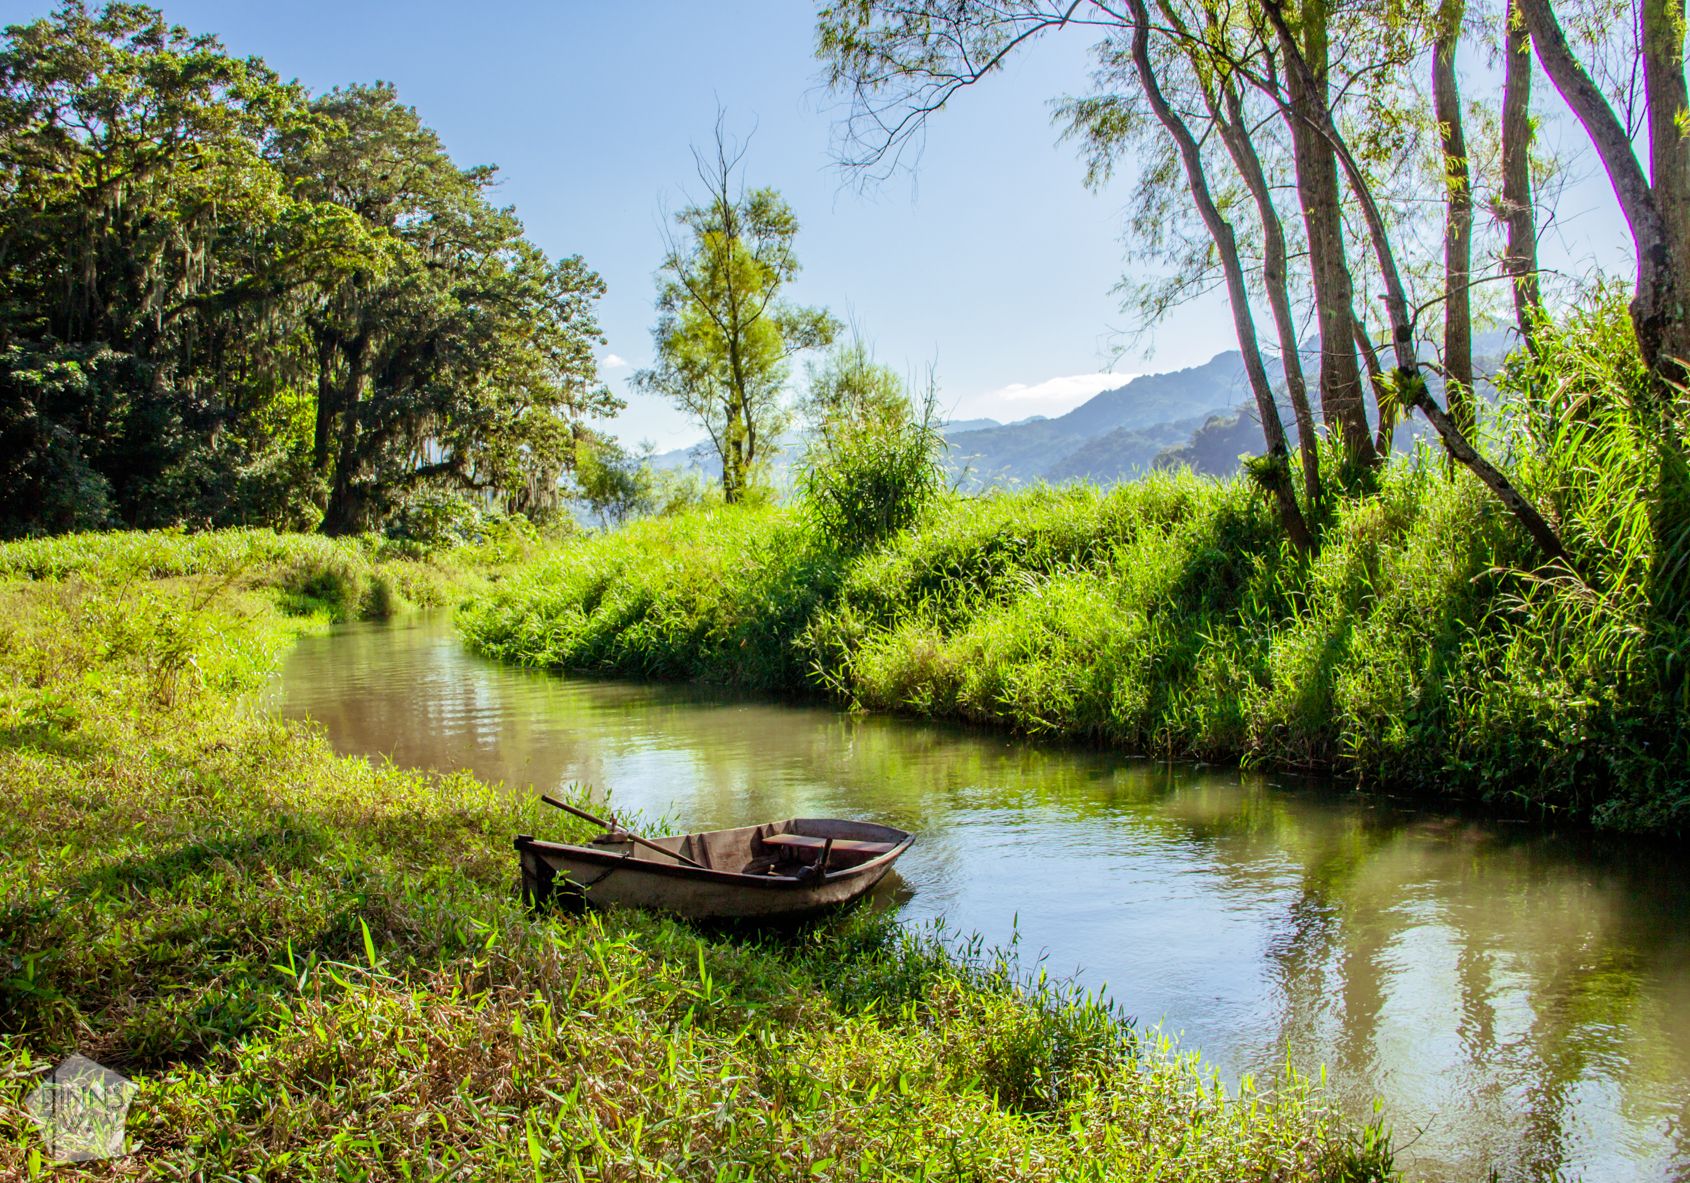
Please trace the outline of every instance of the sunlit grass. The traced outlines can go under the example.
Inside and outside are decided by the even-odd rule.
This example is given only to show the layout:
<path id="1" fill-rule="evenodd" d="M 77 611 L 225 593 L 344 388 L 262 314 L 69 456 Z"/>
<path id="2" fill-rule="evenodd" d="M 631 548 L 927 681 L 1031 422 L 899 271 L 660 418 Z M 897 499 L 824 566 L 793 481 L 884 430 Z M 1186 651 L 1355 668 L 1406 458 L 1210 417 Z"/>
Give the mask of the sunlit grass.
<path id="1" fill-rule="evenodd" d="M 1542 336 L 1539 359 L 1509 371 L 1510 407 L 1491 446 L 1512 454 L 1522 487 L 1560 523 L 1584 581 L 1540 566 L 1540 558 L 1488 491 L 1429 451 L 1399 458 L 1370 478 L 1366 495 L 1332 496 L 1317 557 L 1292 553 L 1252 484 L 1163 473 L 1106 490 L 1077 485 L 950 498 L 876 550 L 835 554 L 795 510 L 713 508 L 584 539 L 516 574 L 460 614 L 462 632 L 484 653 L 536 666 L 724 682 L 791 693 L 818 693 L 857 708 L 966 719 L 1035 735 L 1100 742 L 1129 752 L 1325 771 L 1434 798 L 1478 800 L 1512 813 L 1623 829 L 1683 832 L 1690 810 L 1690 465 L 1680 453 L 1690 407 L 1647 405 L 1623 306 L 1602 307 Z"/>
<path id="2" fill-rule="evenodd" d="M 1390 1156 L 1377 1131 L 1351 1131 L 1294 1075 L 1272 1089 L 1226 1090 L 1199 1065 L 1083 993 L 1019 980 L 1008 961 L 976 946 L 957 948 L 864 912 L 783 939 L 711 934 L 640 914 L 581 919 L 530 913 L 514 896 L 513 833 L 580 834 L 566 818 L 540 816 L 532 799 L 461 776 L 426 775 L 334 756 L 321 736 L 247 705 L 292 635 L 325 619 L 279 611 L 301 551 L 338 564 L 357 543 L 264 555 L 272 541 L 215 535 L 195 542 L 109 536 L 110 556 L 93 539 L 31 549 L 59 566 L 0 588 L 0 1179 L 59 1176 L 21 1106 L 30 1087 L 62 1056 L 78 1050 L 138 1082 L 126 1158 L 77 1170 L 93 1177 L 333 1179 L 1364 1179 L 1387 1175 Z M 722 566 L 712 603 L 754 612 L 756 580 Z M 768 547 L 762 572 L 800 570 L 788 547 Z M 696 650 L 717 663 L 728 644 L 717 637 Z M 25 561 L 0 547 L 0 563 L 16 573 Z"/>

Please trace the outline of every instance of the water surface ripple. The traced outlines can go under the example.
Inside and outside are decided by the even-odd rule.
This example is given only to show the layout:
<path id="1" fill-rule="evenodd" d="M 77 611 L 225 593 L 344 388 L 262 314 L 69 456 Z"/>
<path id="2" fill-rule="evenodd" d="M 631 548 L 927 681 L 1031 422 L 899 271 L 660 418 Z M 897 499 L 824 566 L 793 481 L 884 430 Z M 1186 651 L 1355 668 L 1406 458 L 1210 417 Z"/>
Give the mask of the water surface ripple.
<path id="1" fill-rule="evenodd" d="M 285 715 L 318 719 L 338 749 L 428 769 L 465 769 L 524 791 L 586 781 L 624 805 L 700 830 L 795 815 L 862 817 L 921 832 L 901 866 L 912 922 L 936 919 L 999 944 L 1018 934 L 1022 957 L 1106 991 L 1131 1014 L 1197 1048 L 1222 1075 L 1271 1077 L 1286 1056 L 1310 1072 L 1325 1064 L 1332 1091 L 1361 1118 L 1381 1096 L 1412 1176 L 1458 1179 L 1690 1180 L 1690 964 L 1690 877 L 1681 860 L 1649 846 L 1560 838 L 1533 827 L 1475 822 L 1271 777 L 1123 759 L 1116 754 L 1034 744 L 975 731 L 750 700 L 681 688 L 558 677 L 505 667 L 468 655 L 440 614 L 384 625 L 353 625 L 301 642 L 285 663 L 274 697 Z"/>

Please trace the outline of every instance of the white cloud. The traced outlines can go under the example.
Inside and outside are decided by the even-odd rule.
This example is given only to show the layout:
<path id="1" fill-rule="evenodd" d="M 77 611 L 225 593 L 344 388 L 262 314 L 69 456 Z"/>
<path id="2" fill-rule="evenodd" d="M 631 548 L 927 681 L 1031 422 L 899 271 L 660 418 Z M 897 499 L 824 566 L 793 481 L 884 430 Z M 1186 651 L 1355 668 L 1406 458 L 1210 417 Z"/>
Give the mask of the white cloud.
<path id="1" fill-rule="evenodd" d="M 610 353 L 603 358 L 600 363 L 601 368 L 609 370 L 624 368 L 629 365 L 629 361 L 614 353 Z"/>
<path id="2" fill-rule="evenodd" d="M 992 391 L 971 402 L 978 413 L 998 417 L 1023 417 L 1036 414 L 1051 415 L 1061 414 L 1078 406 L 1098 393 L 1125 385 L 1138 375 L 1131 373 L 1104 373 L 1100 372 L 1052 377 L 1036 383 L 1012 383 Z"/>

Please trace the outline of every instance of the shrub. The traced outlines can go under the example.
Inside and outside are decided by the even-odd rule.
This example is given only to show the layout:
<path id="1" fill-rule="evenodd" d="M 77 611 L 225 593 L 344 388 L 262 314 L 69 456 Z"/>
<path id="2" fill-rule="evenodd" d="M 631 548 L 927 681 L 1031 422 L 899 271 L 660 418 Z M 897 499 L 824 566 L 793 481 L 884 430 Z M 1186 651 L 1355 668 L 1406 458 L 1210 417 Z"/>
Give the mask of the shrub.
<path id="1" fill-rule="evenodd" d="M 944 489 L 943 440 L 937 419 L 935 395 L 931 387 L 918 409 L 911 401 L 894 373 L 869 361 L 859 344 L 838 352 L 827 368 L 812 376 L 812 397 L 818 422 L 801 467 L 800 483 L 805 511 L 821 536 L 843 552 L 861 551 L 914 524 Z"/>
<path id="2" fill-rule="evenodd" d="M 360 600 L 360 616 L 365 619 L 378 620 L 387 619 L 395 615 L 403 604 L 403 600 L 392 578 L 384 572 L 376 572 L 369 578 Z"/>
<path id="3" fill-rule="evenodd" d="M 368 584 L 367 565 L 345 552 L 333 551 L 323 555 L 305 556 L 296 561 L 283 577 L 281 583 L 288 609 L 297 614 L 324 613 L 336 620 L 357 619 L 364 603 Z"/>

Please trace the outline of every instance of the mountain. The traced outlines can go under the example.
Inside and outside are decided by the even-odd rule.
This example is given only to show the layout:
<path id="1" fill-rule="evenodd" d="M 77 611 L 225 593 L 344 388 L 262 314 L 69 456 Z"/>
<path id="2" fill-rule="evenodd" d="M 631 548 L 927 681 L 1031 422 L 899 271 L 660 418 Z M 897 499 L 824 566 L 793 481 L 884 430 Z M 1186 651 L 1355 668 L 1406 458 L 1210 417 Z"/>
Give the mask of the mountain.
<path id="1" fill-rule="evenodd" d="M 1065 415 L 1048 418 L 1038 416 L 1006 424 L 990 419 L 954 420 L 943 429 L 950 446 L 945 463 L 964 492 L 1034 483 L 1086 480 L 1107 484 L 1137 477 L 1155 467 L 1189 466 L 1199 473 L 1224 477 L 1238 470 L 1241 456 L 1264 451 L 1257 413 L 1239 352 L 1228 350 L 1201 365 L 1174 372 L 1144 375 L 1097 395 Z M 1490 381 L 1517 340 L 1510 330 L 1475 335 L 1473 351 L 1480 400 L 1493 401 L 1497 395 Z M 697 468 L 710 478 L 721 471 L 707 443 L 652 456 L 655 466 L 679 469 Z M 791 484 L 793 462 L 804 446 L 802 434 L 783 436 L 770 464 L 779 488 Z M 1422 417 L 1416 416 L 1397 427 L 1392 446 L 1404 451 L 1432 433 Z M 1283 423 L 1295 442 L 1294 417 L 1285 401 L 1282 364 L 1270 360 L 1267 373 L 1277 392 Z M 1303 346 L 1304 367 L 1312 381 L 1318 368 L 1318 342 Z M 1442 378 L 1426 375 L 1433 396 L 1442 400 Z"/>
<path id="2" fill-rule="evenodd" d="M 1175 372 L 1139 376 L 1120 387 L 1102 392 L 1065 415 L 973 430 L 946 430 L 952 447 L 947 462 L 964 489 L 976 490 L 993 486 L 1086 479 L 1108 484 L 1144 473 L 1158 454 L 1191 438 L 1208 417 L 1230 411 L 1238 403 L 1245 381 L 1241 357 L 1236 351 L 1223 353 L 1202 365 Z"/>
<path id="3" fill-rule="evenodd" d="M 1236 351 L 1223 353 L 1200 366 L 1168 373 L 1144 375 L 1097 395 L 1075 409 L 1057 417 L 1036 416 L 1006 424 L 987 418 L 956 420 L 942 428 L 950 447 L 946 464 L 961 488 L 971 491 L 992 487 L 1086 479 L 1108 484 L 1147 472 L 1156 457 L 1189 441 L 1211 417 L 1232 411 L 1246 391 L 1241 357 Z M 653 466 L 675 470 L 698 469 L 708 478 L 719 474 L 719 465 L 707 442 L 652 455 Z M 777 485 L 789 483 L 792 461 L 803 448 L 802 434 L 784 436 L 770 463 Z"/>
<path id="4" fill-rule="evenodd" d="M 1000 421 L 989 418 L 973 418 L 975 419 L 952 420 L 945 423 L 943 430 L 947 437 L 962 433 L 1005 426 Z"/>
<path id="5" fill-rule="evenodd" d="M 1242 455 L 1261 454 L 1265 449 L 1258 412 L 1252 397 L 1223 412 L 1210 416 L 1189 438 L 1157 455 L 1152 463 L 1158 468 L 1188 467 L 1203 475 L 1227 476 L 1239 471 Z M 1475 334 L 1472 345 L 1476 393 L 1481 404 L 1494 402 L 1499 395 L 1491 380 L 1520 341 L 1512 328 Z M 1398 423 L 1392 436 L 1392 451 L 1409 452 L 1420 439 L 1435 440 L 1435 432 L 1420 414 Z M 1283 367 L 1275 361 L 1269 365 L 1269 375 L 1276 391 L 1281 417 L 1294 449 L 1296 445 L 1294 419 L 1283 389 Z M 1306 373 L 1312 383 L 1318 367 L 1318 344 L 1303 347 Z M 1426 372 L 1427 391 L 1441 404 L 1444 400 L 1444 384 L 1441 375 Z M 1431 356 L 1430 349 L 1422 349 L 1422 356 Z M 1319 420 L 1318 400 L 1313 411 Z"/>

